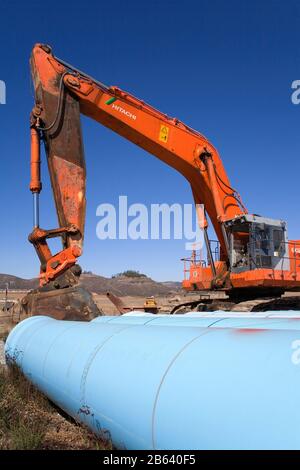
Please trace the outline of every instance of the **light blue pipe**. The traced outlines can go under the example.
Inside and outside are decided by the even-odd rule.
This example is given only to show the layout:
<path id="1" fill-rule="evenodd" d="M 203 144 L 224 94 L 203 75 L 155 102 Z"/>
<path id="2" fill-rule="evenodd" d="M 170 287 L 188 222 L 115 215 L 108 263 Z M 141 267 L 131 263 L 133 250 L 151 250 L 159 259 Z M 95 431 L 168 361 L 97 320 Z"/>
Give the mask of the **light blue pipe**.
<path id="1" fill-rule="evenodd" d="M 266 312 L 249 314 L 243 313 L 233 313 L 221 311 L 212 313 L 199 313 L 192 312 L 180 315 L 170 315 L 162 314 L 160 315 L 148 313 L 146 314 L 139 311 L 134 311 L 121 316 L 100 316 L 93 320 L 95 322 L 119 324 L 124 324 L 124 322 L 132 324 L 176 326 L 206 327 L 223 328 L 252 329 L 261 329 L 300 330 L 300 315 L 294 311 L 288 311 Z"/>
<path id="2" fill-rule="evenodd" d="M 191 315 L 179 317 L 143 315 L 117 317 L 102 317 L 88 323 L 60 321 L 47 317 L 32 317 L 18 324 L 11 332 L 6 343 L 6 354 L 8 359 L 16 362 L 31 381 L 63 410 L 98 433 L 109 435 L 117 448 L 136 449 L 300 449 L 300 408 L 299 404 L 300 378 L 300 329 L 270 329 L 273 318 L 262 328 L 254 326 L 262 318 L 253 318 L 252 327 L 243 328 L 243 318 L 239 319 L 239 326 L 216 327 L 217 323 L 208 327 L 210 319 Z M 285 317 L 284 322 L 298 323 Z"/>

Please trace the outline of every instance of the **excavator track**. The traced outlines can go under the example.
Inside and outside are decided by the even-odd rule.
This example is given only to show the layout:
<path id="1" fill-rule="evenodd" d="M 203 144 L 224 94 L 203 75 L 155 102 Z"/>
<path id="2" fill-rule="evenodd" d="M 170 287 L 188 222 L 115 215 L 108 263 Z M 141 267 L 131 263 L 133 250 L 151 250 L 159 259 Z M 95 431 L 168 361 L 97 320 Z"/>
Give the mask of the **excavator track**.
<path id="1" fill-rule="evenodd" d="M 239 302 L 233 302 L 228 299 L 204 299 L 183 303 L 178 305 L 173 308 L 170 314 L 181 314 L 189 312 L 212 312 L 216 311 L 241 312 L 255 312 L 278 311 L 285 311 L 287 310 L 300 311 L 300 296 L 285 296 L 278 298 L 267 298 L 246 300 Z"/>
<path id="2" fill-rule="evenodd" d="M 274 311 L 287 310 L 300 311 L 300 296 L 292 296 L 288 297 L 284 297 L 268 300 L 270 301 L 262 302 L 253 307 L 252 311 L 254 312 L 265 311 Z"/>
<path id="3" fill-rule="evenodd" d="M 265 305 L 271 305 L 276 301 L 275 297 L 274 299 L 258 299 L 243 301 L 238 303 L 233 307 L 231 311 L 234 312 L 255 312 L 264 311 Z"/>
<path id="4" fill-rule="evenodd" d="M 220 310 L 227 311 L 231 311 L 235 304 L 229 300 L 215 299 L 202 299 L 199 300 L 188 302 L 177 305 L 171 310 L 170 314 L 181 314 L 193 311 L 198 312 L 211 312 Z"/>

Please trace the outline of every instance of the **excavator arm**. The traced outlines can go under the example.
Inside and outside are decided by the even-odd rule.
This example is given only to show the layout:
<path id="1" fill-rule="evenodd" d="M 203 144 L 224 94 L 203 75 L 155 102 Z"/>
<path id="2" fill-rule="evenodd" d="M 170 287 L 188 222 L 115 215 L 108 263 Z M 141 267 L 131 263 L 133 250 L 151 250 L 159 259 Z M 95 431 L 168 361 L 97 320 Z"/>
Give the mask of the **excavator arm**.
<path id="1" fill-rule="evenodd" d="M 155 156 L 182 174 L 190 183 L 195 203 L 204 205 L 205 210 L 211 221 L 221 246 L 221 260 L 225 266 L 229 263 L 228 242 L 224 222 L 247 212 L 241 201 L 240 197 L 232 187 L 217 151 L 205 137 L 176 119 L 160 112 L 139 99 L 116 87 L 108 87 L 90 77 L 54 56 L 49 46 L 37 44 L 32 51 L 31 66 L 35 92 L 35 104 L 31 117 L 31 179 L 30 188 L 34 196 L 34 228 L 29 238 L 36 250 L 41 263 L 40 285 L 62 288 L 75 284 L 80 271 L 75 263 L 82 252 L 84 232 L 86 197 L 86 173 L 80 121 L 80 114 L 84 114 L 117 133 Z M 58 216 L 59 228 L 45 231 L 39 227 L 38 204 L 38 196 L 42 186 L 40 176 L 40 140 L 44 141 L 52 187 Z M 46 239 L 60 235 L 63 243 L 62 250 L 56 254 L 51 253 Z M 206 232 L 207 222 L 205 217 L 204 228 Z"/>
<path id="2" fill-rule="evenodd" d="M 40 288 L 29 293 L 22 301 L 22 311 L 27 316 L 33 314 L 50 314 L 56 318 L 87 320 L 101 314 L 90 293 L 78 282 L 82 270 L 77 263 L 83 248 L 86 201 L 86 172 L 80 120 L 81 113 L 98 122 L 132 142 L 178 171 L 189 182 L 202 226 L 207 250 L 208 263 L 198 260 L 195 252 L 189 260 L 188 276 L 183 282 L 183 286 L 187 291 L 218 289 L 224 290 L 234 304 L 244 300 L 253 302 L 264 297 L 276 299 L 274 304 L 285 290 L 300 290 L 300 240 L 289 241 L 285 222 L 279 219 L 272 219 L 248 213 L 239 195 L 232 187 L 217 150 L 203 135 L 176 119 L 164 114 L 132 95 L 116 87 L 109 87 L 54 56 L 49 46 L 38 44 L 33 49 L 31 57 L 31 69 L 34 86 L 35 104 L 31 114 L 31 178 L 30 187 L 34 200 L 34 228 L 28 239 L 34 246 L 40 261 Z M 41 229 L 39 221 L 39 194 L 42 188 L 40 173 L 41 158 L 40 153 L 41 141 L 44 145 L 58 218 L 58 227 L 53 229 Z M 220 245 L 220 255 L 217 260 L 213 255 L 207 231 L 209 217 Z M 63 248 L 53 255 L 48 244 L 48 238 L 61 237 Z M 200 309 L 201 305 L 196 301 L 186 307 Z M 298 309 L 299 303 L 296 299 L 295 304 Z"/>

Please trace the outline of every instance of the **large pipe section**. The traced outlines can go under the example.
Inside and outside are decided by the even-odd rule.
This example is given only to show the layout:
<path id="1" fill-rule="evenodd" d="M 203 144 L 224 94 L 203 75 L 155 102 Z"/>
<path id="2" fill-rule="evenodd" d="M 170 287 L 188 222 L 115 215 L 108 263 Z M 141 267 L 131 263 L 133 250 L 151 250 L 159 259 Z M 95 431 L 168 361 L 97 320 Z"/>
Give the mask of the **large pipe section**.
<path id="1" fill-rule="evenodd" d="M 118 316 L 104 316 L 98 317 L 92 321 L 107 323 L 122 324 L 126 323 L 135 324 L 174 326 L 183 327 L 181 326 L 200 327 L 228 328 L 245 329 L 268 329 L 291 330 L 300 330 L 300 315 L 295 311 L 282 311 L 251 313 L 236 313 L 220 311 L 205 313 L 192 312 L 184 314 L 173 315 L 144 313 L 140 311 L 132 311 L 124 315 Z"/>
<path id="2" fill-rule="evenodd" d="M 6 343 L 6 356 L 9 361 L 14 361 L 31 381 L 64 411 L 99 434 L 108 434 L 117 448 L 143 449 L 300 449 L 300 409 L 299 405 L 300 379 L 300 322 L 284 312 L 285 318 L 264 318 L 256 315 L 252 318 L 225 317 L 213 315 L 161 316 L 145 314 L 98 318 L 90 322 L 57 321 L 49 317 L 31 317 L 18 324 L 11 332 Z"/>

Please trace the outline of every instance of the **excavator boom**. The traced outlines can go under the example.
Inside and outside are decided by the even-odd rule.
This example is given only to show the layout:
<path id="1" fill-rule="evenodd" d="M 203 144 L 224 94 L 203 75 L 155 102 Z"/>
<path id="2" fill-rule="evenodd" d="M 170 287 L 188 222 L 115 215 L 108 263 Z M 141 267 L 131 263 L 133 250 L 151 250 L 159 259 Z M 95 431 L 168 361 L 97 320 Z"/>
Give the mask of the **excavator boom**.
<path id="1" fill-rule="evenodd" d="M 80 114 L 86 115 L 152 154 L 179 172 L 189 181 L 195 203 L 205 208 L 203 227 L 209 264 L 192 262 L 190 268 L 190 278 L 183 284 L 187 290 L 202 289 L 250 290 L 254 288 L 283 289 L 287 287 L 298 287 L 300 283 L 298 264 L 293 271 L 285 264 L 285 273 L 282 278 L 282 271 L 269 276 L 268 268 L 274 273 L 274 266 L 255 266 L 258 256 L 262 256 L 263 246 L 251 251 L 249 246 L 257 241 L 252 233 L 260 229 L 266 234 L 266 227 L 271 227 L 268 237 L 273 237 L 276 228 L 281 251 L 289 258 L 291 248 L 282 250 L 283 244 L 287 243 L 284 224 L 249 215 L 238 194 L 232 187 L 217 150 L 204 136 L 175 118 L 171 118 L 139 99 L 117 87 L 105 85 L 54 56 L 49 46 L 38 44 L 32 49 L 31 68 L 35 93 L 35 104 L 31 116 L 31 179 L 30 188 L 34 196 L 34 228 L 29 237 L 35 248 L 41 262 L 40 281 L 42 289 L 59 291 L 76 286 L 81 271 L 76 262 L 82 252 L 83 246 L 86 200 L 86 173 L 80 121 Z M 38 198 L 42 186 L 40 178 L 40 141 L 44 142 L 58 219 L 59 228 L 49 230 L 41 229 L 39 225 Z M 207 233 L 208 219 L 209 217 L 220 245 L 219 259 L 214 259 Z M 52 255 L 46 239 L 57 236 L 62 238 L 62 251 Z M 270 256 L 269 245 L 265 256 Z M 296 253 L 294 245 L 294 258 Z"/>

